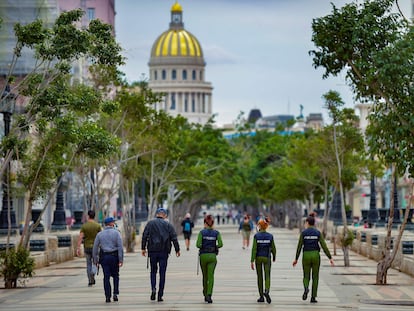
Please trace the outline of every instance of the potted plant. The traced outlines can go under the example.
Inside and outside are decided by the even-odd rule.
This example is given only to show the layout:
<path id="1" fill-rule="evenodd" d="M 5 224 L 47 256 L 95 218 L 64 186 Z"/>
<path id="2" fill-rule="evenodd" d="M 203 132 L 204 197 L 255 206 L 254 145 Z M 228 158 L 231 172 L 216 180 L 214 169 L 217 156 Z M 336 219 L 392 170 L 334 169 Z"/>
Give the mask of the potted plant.
<path id="1" fill-rule="evenodd" d="M 13 247 L 0 252 L 0 275 L 4 276 L 5 286 L 6 289 L 15 288 L 17 287 L 17 282 L 18 278 L 23 278 L 32 277 L 34 274 L 35 261 L 30 255 L 29 250 L 21 246 L 17 248 L 17 249 Z"/>

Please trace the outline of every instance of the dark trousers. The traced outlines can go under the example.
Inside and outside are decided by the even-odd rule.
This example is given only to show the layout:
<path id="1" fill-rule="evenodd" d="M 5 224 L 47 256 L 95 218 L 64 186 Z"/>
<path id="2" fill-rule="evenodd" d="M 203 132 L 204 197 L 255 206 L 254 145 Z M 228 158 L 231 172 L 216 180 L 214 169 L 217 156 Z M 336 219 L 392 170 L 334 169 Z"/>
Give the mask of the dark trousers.
<path id="1" fill-rule="evenodd" d="M 151 288 L 154 293 L 156 290 L 156 275 L 159 268 L 159 285 L 158 296 L 161 297 L 163 296 L 165 283 L 166 273 L 168 258 L 168 253 L 162 252 L 158 252 L 154 253 L 150 253 L 150 262 L 151 270 L 150 274 Z"/>
<path id="2" fill-rule="evenodd" d="M 104 276 L 103 283 L 104 285 L 105 297 L 110 298 L 111 296 L 111 288 L 110 277 L 114 278 L 113 279 L 113 295 L 118 295 L 119 293 L 119 263 L 118 256 L 111 255 L 107 254 L 104 254 L 100 263 L 102 267 Z"/>

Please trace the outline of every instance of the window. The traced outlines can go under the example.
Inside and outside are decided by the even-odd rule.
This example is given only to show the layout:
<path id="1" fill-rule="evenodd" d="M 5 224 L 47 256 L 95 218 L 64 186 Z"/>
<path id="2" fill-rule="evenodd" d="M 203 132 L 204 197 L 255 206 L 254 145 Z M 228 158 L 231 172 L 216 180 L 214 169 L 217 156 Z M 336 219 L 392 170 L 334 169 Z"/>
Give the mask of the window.
<path id="1" fill-rule="evenodd" d="M 195 100 L 193 97 L 192 102 L 192 112 L 195 112 Z"/>
<path id="2" fill-rule="evenodd" d="M 155 69 L 154 74 L 154 80 L 157 80 L 158 78 L 157 72 Z"/>
<path id="3" fill-rule="evenodd" d="M 87 16 L 89 20 L 90 21 L 94 19 L 95 19 L 95 8 L 87 8 Z"/>
<path id="4" fill-rule="evenodd" d="M 200 81 L 204 80 L 203 79 L 203 73 L 201 70 L 199 74 L 200 76 Z"/>
<path id="5" fill-rule="evenodd" d="M 174 68 L 172 71 L 172 80 L 176 80 L 177 76 L 176 70 Z"/>
<path id="6" fill-rule="evenodd" d="M 192 80 L 196 80 L 196 72 L 194 69 L 192 72 Z"/>
<path id="7" fill-rule="evenodd" d="M 162 70 L 162 80 L 166 80 L 166 71 L 164 70 Z"/>
<path id="8" fill-rule="evenodd" d="M 187 70 L 183 70 L 182 74 L 182 78 L 183 80 L 187 80 Z"/>
<path id="9" fill-rule="evenodd" d="M 170 110 L 175 110 L 176 108 L 176 98 L 175 93 L 172 93 L 171 96 L 171 103 Z"/>

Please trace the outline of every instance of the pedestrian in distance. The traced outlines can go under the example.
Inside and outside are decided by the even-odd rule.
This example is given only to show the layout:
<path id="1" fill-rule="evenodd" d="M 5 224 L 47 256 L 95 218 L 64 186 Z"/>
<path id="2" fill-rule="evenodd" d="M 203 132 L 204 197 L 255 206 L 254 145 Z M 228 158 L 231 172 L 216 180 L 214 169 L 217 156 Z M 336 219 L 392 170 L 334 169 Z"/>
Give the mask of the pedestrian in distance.
<path id="1" fill-rule="evenodd" d="M 181 225 L 183 229 L 183 233 L 185 241 L 186 249 L 188 252 L 189 250 L 191 237 L 192 233 L 192 229 L 194 226 L 194 224 L 192 220 L 191 219 L 191 214 L 189 213 L 188 212 L 185 216 L 184 220 L 182 221 Z"/>
<path id="2" fill-rule="evenodd" d="M 317 303 L 317 295 L 320 264 L 320 248 L 322 248 L 326 256 L 329 258 L 331 266 L 334 266 L 334 262 L 324 239 L 320 231 L 314 227 L 315 223 L 315 218 L 311 216 L 307 216 L 305 224 L 305 228 L 300 235 L 297 247 L 296 256 L 292 266 L 295 267 L 301 252 L 303 251 L 302 259 L 304 292 L 302 298 L 304 301 L 308 298 L 310 279 L 312 275 L 312 282 L 311 303 Z"/>
<path id="3" fill-rule="evenodd" d="M 249 247 L 250 241 L 251 232 L 253 231 L 254 227 L 253 221 L 250 218 L 248 214 L 245 214 L 242 221 L 240 223 L 238 232 L 242 234 L 242 248 L 245 249 Z"/>
<path id="4" fill-rule="evenodd" d="M 87 214 L 88 218 L 86 222 L 81 226 L 79 237 L 77 245 L 77 249 L 76 253 L 79 258 L 81 255 L 81 245 L 83 241 L 84 247 L 84 255 L 86 259 L 86 269 L 88 280 L 88 286 L 92 286 L 96 283 L 95 281 L 96 267 L 93 263 L 93 253 L 92 255 L 93 249 L 94 241 L 97 234 L 102 230 L 101 225 L 94 220 L 95 216 L 95 211 L 89 210 Z"/>
<path id="5" fill-rule="evenodd" d="M 252 248 L 251 255 L 251 268 L 253 271 L 256 267 L 257 280 L 257 284 L 259 293 L 259 297 L 257 302 L 264 302 L 264 297 L 266 298 L 266 302 L 270 304 L 271 302 L 270 292 L 271 274 L 271 263 L 272 257 L 274 263 L 276 259 L 276 248 L 273 235 L 267 232 L 266 230 L 269 224 L 269 219 L 260 219 L 258 223 L 258 232 L 254 235 Z M 265 285 L 263 288 L 263 280 Z"/>
<path id="6" fill-rule="evenodd" d="M 178 258 L 180 255 L 180 249 L 176 232 L 172 224 L 166 221 L 167 213 L 165 209 L 159 208 L 156 212 L 156 217 L 148 222 L 145 227 L 142 235 L 141 252 L 144 257 L 148 255 L 150 263 L 150 273 L 151 291 L 150 300 L 154 301 L 156 298 L 156 277 L 158 269 L 159 271 L 159 283 L 157 300 L 162 303 L 163 299 L 166 276 L 166 272 L 169 254 L 171 253 L 172 243 Z"/>
<path id="7" fill-rule="evenodd" d="M 107 217 L 104 221 L 105 226 L 104 230 L 98 233 L 95 239 L 93 249 L 93 258 L 96 265 L 99 263 L 102 267 L 104 276 L 103 282 L 105 295 L 107 303 L 111 302 L 111 292 L 112 290 L 110 280 L 112 276 L 113 284 L 113 301 L 118 301 L 119 289 L 119 269 L 123 264 L 123 259 L 124 255 L 122 238 L 120 232 L 115 227 L 115 219 L 112 217 Z"/>
<path id="8" fill-rule="evenodd" d="M 204 229 L 199 232 L 197 239 L 196 245 L 199 250 L 199 260 L 203 278 L 203 289 L 204 301 L 208 303 L 212 303 L 212 295 L 214 283 L 214 276 L 215 268 L 217 264 L 218 249 L 222 247 L 223 244 L 220 232 L 213 228 L 214 222 L 214 217 L 211 215 L 206 215 L 204 219 Z"/>

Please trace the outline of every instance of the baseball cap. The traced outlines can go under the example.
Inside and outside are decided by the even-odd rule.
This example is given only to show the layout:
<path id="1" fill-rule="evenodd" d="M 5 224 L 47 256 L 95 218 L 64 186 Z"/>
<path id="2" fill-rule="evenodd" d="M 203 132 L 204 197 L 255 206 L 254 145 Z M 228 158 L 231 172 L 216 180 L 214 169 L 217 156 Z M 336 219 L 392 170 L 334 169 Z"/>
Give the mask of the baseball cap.
<path id="1" fill-rule="evenodd" d="M 113 217 L 107 217 L 106 219 L 105 217 L 104 224 L 108 224 L 116 221 L 115 220 Z"/>
<path id="2" fill-rule="evenodd" d="M 167 211 L 163 208 L 158 208 L 156 212 L 156 214 L 158 214 L 162 213 L 167 214 Z"/>

